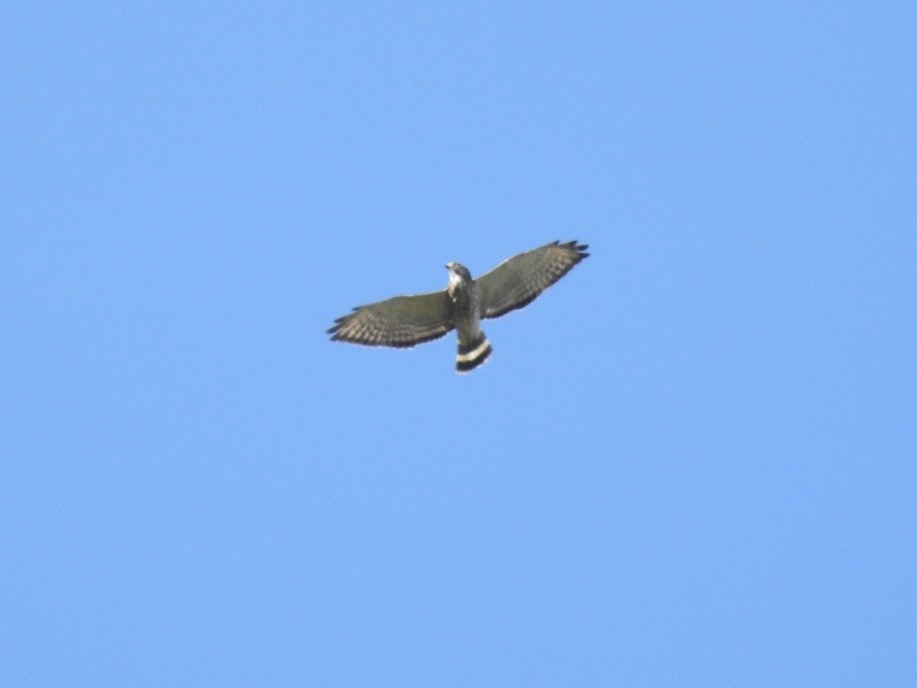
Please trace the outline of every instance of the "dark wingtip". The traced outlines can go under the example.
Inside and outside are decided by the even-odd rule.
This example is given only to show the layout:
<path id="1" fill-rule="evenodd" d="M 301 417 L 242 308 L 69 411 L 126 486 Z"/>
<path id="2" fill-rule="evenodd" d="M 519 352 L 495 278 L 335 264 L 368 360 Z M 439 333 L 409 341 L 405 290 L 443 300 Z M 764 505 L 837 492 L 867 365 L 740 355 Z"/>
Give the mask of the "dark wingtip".
<path id="1" fill-rule="evenodd" d="M 589 244 L 579 244 L 577 240 L 573 240 L 563 244 L 563 246 L 574 250 L 577 252 L 577 256 L 578 260 L 585 259 L 591 255 L 585 251 L 589 248 Z"/>
<path id="2" fill-rule="evenodd" d="M 334 325 L 326 330 L 326 334 L 335 334 L 335 336 L 331 338 L 333 342 L 341 339 L 338 331 L 351 319 L 353 314 L 352 313 L 347 315 L 339 317 L 334 320 Z M 351 308 L 354 312 L 363 307 L 360 306 Z"/>
<path id="3" fill-rule="evenodd" d="M 334 335 L 330 338 L 334 341 L 342 339 L 341 333 L 341 329 L 345 326 L 347 319 L 346 317 L 342 318 L 339 318 L 336 320 L 334 325 L 326 330 L 327 335 L 328 333 Z"/>

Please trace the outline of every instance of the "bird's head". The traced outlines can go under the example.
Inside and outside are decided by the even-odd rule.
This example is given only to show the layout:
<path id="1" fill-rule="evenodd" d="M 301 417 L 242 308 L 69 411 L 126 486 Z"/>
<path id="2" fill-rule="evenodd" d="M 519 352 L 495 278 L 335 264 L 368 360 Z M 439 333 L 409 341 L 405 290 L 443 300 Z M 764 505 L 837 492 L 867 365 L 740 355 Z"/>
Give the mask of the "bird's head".
<path id="1" fill-rule="evenodd" d="M 448 271 L 449 271 L 450 283 L 455 283 L 465 281 L 471 281 L 471 275 L 468 269 L 464 266 L 456 262 L 448 262 L 445 266 Z"/>

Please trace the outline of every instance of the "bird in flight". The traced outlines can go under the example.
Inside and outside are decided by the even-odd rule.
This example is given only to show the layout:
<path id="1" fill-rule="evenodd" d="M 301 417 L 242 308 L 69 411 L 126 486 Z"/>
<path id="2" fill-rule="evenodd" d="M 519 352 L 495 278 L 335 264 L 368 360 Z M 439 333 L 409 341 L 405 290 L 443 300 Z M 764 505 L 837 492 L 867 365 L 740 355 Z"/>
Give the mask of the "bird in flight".
<path id="1" fill-rule="evenodd" d="M 335 324 L 327 330 L 333 340 L 373 346 L 384 346 L 406 348 L 444 336 L 453 329 L 457 330 L 458 346 L 456 369 L 458 373 L 467 373 L 487 360 L 493 350 L 480 325 L 481 319 L 494 318 L 527 305 L 589 255 L 586 251 L 589 245 L 578 245 L 575 240 L 563 244 L 556 241 L 511 257 L 475 281 L 465 266 L 451 261 L 445 265 L 450 274 L 446 290 L 426 294 L 401 296 L 354 308 L 352 313 L 336 319 Z"/>

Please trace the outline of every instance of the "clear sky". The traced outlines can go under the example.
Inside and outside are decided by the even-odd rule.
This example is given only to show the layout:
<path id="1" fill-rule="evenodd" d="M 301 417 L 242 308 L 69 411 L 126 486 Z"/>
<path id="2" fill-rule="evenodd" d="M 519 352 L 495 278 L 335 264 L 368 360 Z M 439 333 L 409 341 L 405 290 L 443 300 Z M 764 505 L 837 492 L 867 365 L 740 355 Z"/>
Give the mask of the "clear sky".
<path id="1" fill-rule="evenodd" d="M 917 670 L 917 15 L 914 2 L 859 3 L 746 3 L 9 3 L 0 17 L 0 328 L 0 684 L 7 686 L 913 686 Z M 495 354 L 468 377 L 454 374 L 454 336 L 403 352 L 330 343 L 324 330 L 355 304 L 446 287 L 448 260 L 480 274 L 509 256 L 555 239 L 588 242 L 592 255 L 528 308 L 484 324 Z"/>

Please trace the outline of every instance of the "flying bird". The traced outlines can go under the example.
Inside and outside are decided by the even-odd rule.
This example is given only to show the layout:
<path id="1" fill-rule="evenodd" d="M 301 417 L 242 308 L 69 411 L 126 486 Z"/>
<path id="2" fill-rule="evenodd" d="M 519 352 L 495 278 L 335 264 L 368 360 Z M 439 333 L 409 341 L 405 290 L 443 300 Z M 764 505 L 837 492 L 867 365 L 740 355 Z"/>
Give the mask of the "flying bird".
<path id="1" fill-rule="evenodd" d="M 406 295 L 354 308 L 352 313 L 336 319 L 335 324 L 327 330 L 333 340 L 373 346 L 408 347 L 442 337 L 453 329 L 457 330 L 458 346 L 456 369 L 458 373 L 467 373 L 487 360 L 493 350 L 479 324 L 482 319 L 495 318 L 527 305 L 589 255 L 586 251 L 589 245 L 578 245 L 575 240 L 563 244 L 555 241 L 546 245 L 511 257 L 475 281 L 465 266 L 453 261 L 444 265 L 450 274 L 446 290 L 420 295 Z"/>

